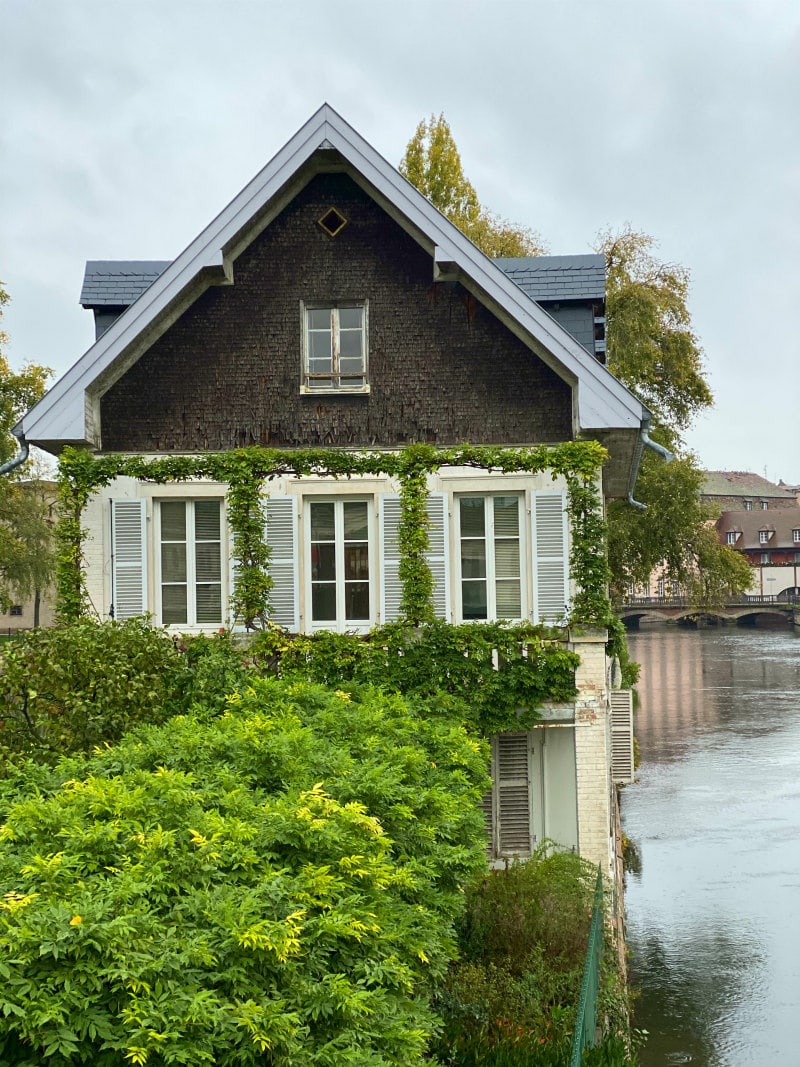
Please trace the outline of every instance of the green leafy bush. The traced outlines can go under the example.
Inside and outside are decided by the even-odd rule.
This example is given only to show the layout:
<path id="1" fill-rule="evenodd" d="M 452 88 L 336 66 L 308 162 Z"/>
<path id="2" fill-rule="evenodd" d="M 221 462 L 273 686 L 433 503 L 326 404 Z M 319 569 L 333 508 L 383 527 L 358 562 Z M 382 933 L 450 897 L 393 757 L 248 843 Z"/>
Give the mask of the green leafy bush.
<path id="1" fill-rule="evenodd" d="M 0 648 L 0 762 L 32 756 L 41 761 L 53 761 L 65 753 L 91 750 L 94 746 L 114 741 L 138 722 L 162 722 L 182 699 L 187 685 L 187 664 L 165 632 L 151 627 L 143 618 L 119 622 L 82 621 L 60 628 L 35 630 Z"/>
<path id="2" fill-rule="evenodd" d="M 420 1064 L 436 1021 L 428 1001 L 454 953 L 454 923 L 464 903 L 460 887 L 483 867 L 483 829 L 477 803 L 486 786 L 486 749 L 449 721 L 419 717 L 402 698 L 369 690 L 334 693 L 312 684 L 254 680 L 221 717 L 177 716 L 161 726 L 143 726 L 112 749 L 47 768 L 33 765 L 16 770 L 16 803 L 7 803 L 0 849 L 0 1062 L 11 1065 L 136 1064 L 302 1065 L 354 1067 Z"/>

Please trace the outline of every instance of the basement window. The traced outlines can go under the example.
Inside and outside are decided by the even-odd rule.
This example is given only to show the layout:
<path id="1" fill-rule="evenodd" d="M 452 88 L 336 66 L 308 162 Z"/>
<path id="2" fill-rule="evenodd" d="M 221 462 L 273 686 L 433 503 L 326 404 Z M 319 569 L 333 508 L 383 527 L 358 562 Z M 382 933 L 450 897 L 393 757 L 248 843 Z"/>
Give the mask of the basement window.
<path id="1" fill-rule="evenodd" d="M 332 306 L 305 306 L 303 313 L 303 363 L 302 392 L 368 392 L 367 367 L 367 303 L 349 303 Z"/>

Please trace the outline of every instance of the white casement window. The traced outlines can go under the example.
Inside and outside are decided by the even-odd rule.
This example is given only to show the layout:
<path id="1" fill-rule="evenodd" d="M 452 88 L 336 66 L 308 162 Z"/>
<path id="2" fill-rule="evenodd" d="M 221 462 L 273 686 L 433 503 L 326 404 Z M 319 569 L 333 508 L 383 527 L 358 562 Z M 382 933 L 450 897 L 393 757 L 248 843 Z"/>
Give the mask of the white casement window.
<path id="1" fill-rule="evenodd" d="M 508 619 L 517 620 L 526 617 L 522 568 L 523 551 L 522 538 L 522 509 L 523 497 L 519 494 L 458 497 L 456 510 L 460 551 L 459 600 L 459 617 L 464 621 Z"/>
<path id="2" fill-rule="evenodd" d="M 659 578 L 657 582 L 657 595 L 659 598 L 663 598 L 665 594 L 665 582 L 663 578 Z"/>
<path id="3" fill-rule="evenodd" d="M 749 511 L 751 511 L 753 506 L 751 500 L 745 500 L 744 503 L 744 510 Z"/>
<path id="4" fill-rule="evenodd" d="M 363 303 L 347 305 L 304 307 L 304 342 L 303 389 L 308 392 L 353 391 L 365 392 L 368 388 L 367 367 L 367 306 Z"/>
<path id="5" fill-rule="evenodd" d="M 734 545 L 737 540 L 737 533 L 734 531 L 728 531 L 726 535 L 726 543 L 729 545 Z"/>
<path id="6" fill-rule="evenodd" d="M 372 501 L 341 498 L 336 500 L 310 500 L 306 507 L 307 537 L 308 610 L 312 628 L 344 631 L 369 629 L 374 617 L 374 591 L 371 579 L 373 510 Z"/>
<path id="7" fill-rule="evenodd" d="M 212 498 L 192 500 L 162 500 L 156 502 L 158 557 L 159 622 L 163 625 L 186 625 L 190 626 L 221 625 L 223 620 L 222 553 L 222 500 Z"/>
<path id="8" fill-rule="evenodd" d="M 759 533 L 759 544 L 767 544 L 769 541 L 770 535 L 769 531 L 765 530 L 761 530 Z"/>
<path id="9" fill-rule="evenodd" d="M 760 556 L 760 561 L 762 565 L 766 565 L 771 563 L 771 553 L 767 552 L 763 552 Z"/>
<path id="10" fill-rule="evenodd" d="M 797 529 L 793 529 L 792 534 L 793 544 L 800 544 L 800 528 L 795 528 Z"/>
<path id="11" fill-rule="evenodd" d="M 768 510 L 768 501 L 764 500 L 760 501 L 760 506 L 761 510 Z"/>

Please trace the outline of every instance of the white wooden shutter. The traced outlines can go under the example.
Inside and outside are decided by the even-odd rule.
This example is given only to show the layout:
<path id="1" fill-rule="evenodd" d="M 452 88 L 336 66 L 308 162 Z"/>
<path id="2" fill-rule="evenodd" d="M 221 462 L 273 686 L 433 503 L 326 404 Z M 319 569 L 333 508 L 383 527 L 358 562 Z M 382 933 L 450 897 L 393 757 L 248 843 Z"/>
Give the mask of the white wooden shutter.
<path id="1" fill-rule="evenodd" d="M 628 689 L 611 690 L 610 698 L 611 708 L 611 761 L 612 779 L 617 784 L 628 784 L 634 781 L 633 711 L 632 691 Z"/>
<path id="2" fill-rule="evenodd" d="M 111 614 L 119 621 L 147 613 L 146 520 L 146 502 L 142 499 L 111 500 L 111 557 L 112 569 Z"/>
<path id="3" fill-rule="evenodd" d="M 402 590 L 399 574 L 400 555 L 398 533 L 401 516 L 400 496 L 396 494 L 381 494 L 379 498 L 380 553 L 381 596 L 380 601 L 381 623 L 394 621 L 400 617 Z M 429 519 L 429 550 L 425 555 L 433 577 L 433 606 L 435 618 L 449 619 L 449 576 L 447 508 L 447 495 L 442 493 L 431 493 L 426 500 Z"/>
<path id="4" fill-rule="evenodd" d="M 494 745 L 495 838 L 497 854 L 502 857 L 531 855 L 532 850 L 532 835 L 530 805 L 530 786 L 529 735 L 525 733 L 499 734 L 494 740 Z"/>
<path id="5" fill-rule="evenodd" d="M 396 494 L 381 494 L 379 498 L 380 562 L 380 580 L 381 584 L 380 603 L 380 622 L 383 624 L 397 620 L 400 615 L 400 605 L 402 597 L 402 588 L 399 576 L 400 553 L 398 539 L 398 533 L 401 514 L 400 496 Z"/>
<path id="6" fill-rule="evenodd" d="M 534 572 L 534 623 L 554 624 L 566 614 L 569 591 L 568 578 L 568 553 L 567 520 L 563 493 L 537 492 L 533 496 L 532 521 Z"/>
<path id="7" fill-rule="evenodd" d="M 271 496 L 263 503 L 266 519 L 266 540 L 271 550 L 269 570 L 273 583 L 270 593 L 271 607 L 269 617 L 272 622 L 292 632 L 297 632 L 299 628 L 298 548 L 296 499 L 290 496 Z"/>
<path id="8" fill-rule="evenodd" d="M 446 621 L 450 620 L 449 555 L 448 507 L 448 496 L 443 493 L 432 493 L 428 495 L 427 508 L 430 522 L 429 531 L 429 551 L 426 556 L 433 578 L 433 607 L 435 617 Z"/>

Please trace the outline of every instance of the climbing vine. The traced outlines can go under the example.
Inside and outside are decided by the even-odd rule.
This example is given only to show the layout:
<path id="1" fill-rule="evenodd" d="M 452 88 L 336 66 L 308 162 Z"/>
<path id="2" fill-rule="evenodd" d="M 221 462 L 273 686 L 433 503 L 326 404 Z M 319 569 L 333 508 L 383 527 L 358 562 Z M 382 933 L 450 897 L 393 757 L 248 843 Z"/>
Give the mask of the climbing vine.
<path id="1" fill-rule="evenodd" d="M 571 573 L 578 586 L 569 621 L 573 625 L 609 626 L 612 616 L 607 595 L 608 569 L 604 552 L 605 530 L 597 487 L 598 474 L 607 453 L 597 442 L 584 441 L 522 448 L 465 445 L 445 448 L 416 444 L 395 452 L 355 452 L 337 449 L 271 449 L 255 447 L 201 455 L 154 458 L 116 454 L 97 456 L 67 447 L 60 460 L 59 488 L 61 515 L 58 531 L 57 613 L 62 621 L 75 620 L 87 612 L 88 602 L 82 582 L 83 561 L 81 515 L 91 495 L 120 476 L 157 484 L 204 479 L 227 485 L 227 516 L 233 539 L 232 551 L 235 573 L 233 604 L 237 619 L 249 629 L 263 628 L 270 613 L 269 547 L 265 537 L 264 492 L 271 480 L 287 475 L 344 478 L 362 475 L 391 477 L 400 483 L 401 515 L 398 538 L 400 555 L 401 612 L 406 622 L 417 625 L 433 621 L 433 581 L 426 557 L 428 549 L 427 477 L 445 467 L 467 466 L 505 473 L 549 473 L 566 479 L 571 532 Z"/>

